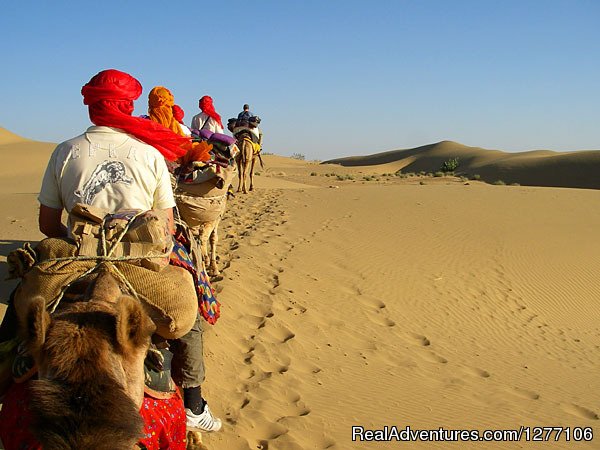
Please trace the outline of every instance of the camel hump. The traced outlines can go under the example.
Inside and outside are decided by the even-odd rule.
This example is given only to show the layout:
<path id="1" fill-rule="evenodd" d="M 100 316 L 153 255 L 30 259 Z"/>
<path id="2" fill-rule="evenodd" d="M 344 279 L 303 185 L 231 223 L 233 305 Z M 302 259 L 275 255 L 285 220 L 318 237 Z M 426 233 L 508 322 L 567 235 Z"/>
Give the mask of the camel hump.
<path id="1" fill-rule="evenodd" d="M 98 270 L 98 274 L 95 280 L 89 287 L 88 298 L 92 298 L 95 300 L 105 301 L 111 303 L 115 303 L 122 293 L 122 289 L 118 282 L 107 267 L 102 267 Z"/>

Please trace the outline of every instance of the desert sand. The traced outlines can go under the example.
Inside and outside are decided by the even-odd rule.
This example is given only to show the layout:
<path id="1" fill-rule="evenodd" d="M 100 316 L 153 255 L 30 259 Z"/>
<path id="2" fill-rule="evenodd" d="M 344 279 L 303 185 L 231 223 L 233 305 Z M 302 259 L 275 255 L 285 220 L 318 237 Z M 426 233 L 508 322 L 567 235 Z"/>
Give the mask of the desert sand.
<path id="1" fill-rule="evenodd" d="M 420 159 L 417 151 L 407 159 L 363 158 L 352 166 L 316 163 L 269 155 L 255 179 L 256 191 L 233 198 L 220 228 L 219 262 L 224 278 L 215 283 L 223 314 L 215 326 L 205 325 L 207 379 L 203 389 L 213 411 L 224 419 L 224 430 L 203 436 L 209 449 L 427 449 L 600 448 L 600 328 L 597 321 L 600 315 L 600 191 L 589 189 L 494 185 L 452 177 L 394 176 L 395 171 L 435 171 L 439 164 L 407 167 Z M 36 197 L 45 164 L 53 146 L 16 137 L 3 131 L 0 140 L 1 275 L 6 275 L 6 254 L 26 241 L 38 241 Z M 352 442 L 352 425 L 374 430 L 394 426 L 403 429 L 519 429 L 520 425 L 547 427 L 591 427 L 597 435 L 592 442 L 565 442 L 565 433 L 550 442 Z M 578 178 L 563 167 L 549 173 L 532 167 L 551 165 L 557 154 L 541 152 L 511 162 L 520 172 L 518 183 L 525 185 L 528 166 L 537 184 L 547 184 L 562 172 L 567 180 Z M 491 162 L 497 155 L 470 148 L 474 160 Z M 593 166 L 596 152 L 579 152 L 576 157 Z M 440 156 L 466 158 L 461 145 Z M 14 283 L 2 282 L 0 300 L 4 303 Z M 548 183 L 539 182 L 545 172 Z"/>

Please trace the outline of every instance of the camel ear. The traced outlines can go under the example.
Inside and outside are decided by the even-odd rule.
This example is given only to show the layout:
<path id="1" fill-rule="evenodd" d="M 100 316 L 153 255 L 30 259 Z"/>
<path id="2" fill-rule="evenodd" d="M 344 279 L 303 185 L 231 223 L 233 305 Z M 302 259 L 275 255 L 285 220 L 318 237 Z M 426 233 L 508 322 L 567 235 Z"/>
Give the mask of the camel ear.
<path id="1" fill-rule="evenodd" d="M 153 334 L 156 329 L 155 325 L 146 313 L 138 301 L 128 296 L 120 296 L 117 301 L 117 318 L 116 335 L 118 343 L 125 349 L 146 346 L 149 342 L 149 337 Z"/>
<path id="2" fill-rule="evenodd" d="M 21 299 L 16 307 L 17 316 L 19 320 L 20 332 L 28 343 L 29 349 L 34 356 L 38 355 L 46 339 L 46 336 L 51 320 L 50 316 L 46 308 L 46 300 L 40 296 Z"/>

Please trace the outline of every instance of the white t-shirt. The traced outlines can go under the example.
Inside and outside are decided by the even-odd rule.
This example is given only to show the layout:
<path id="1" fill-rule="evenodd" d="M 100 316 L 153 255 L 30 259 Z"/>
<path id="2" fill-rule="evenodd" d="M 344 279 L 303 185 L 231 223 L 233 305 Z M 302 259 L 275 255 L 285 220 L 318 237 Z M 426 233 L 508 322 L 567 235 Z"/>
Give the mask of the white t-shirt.
<path id="1" fill-rule="evenodd" d="M 217 121 L 203 112 L 193 116 L 190 128 L 199 130 L 204 129 L 208 130 L 214 133 L 223 133 L 223 128 L 219 125 Z"/>
<path id="2" fill-rule="evenodd" d="M 191 131 L 185 124 L 179 123 L 180 128 L 183 133 L 187 136 L 191 136 Z"/>
<path id="3" fill-rule="evenodd" d="M 84 134 L 59 144 L 52 154 L 45 173 L 38 199 L 41 204 L 54 209 L 66 209 L 69 213 L 76 203 L 84 203 L 113 212 L 122 209 L 134 209 L 143 210 L 172 208 L 175 204 L 169 174 L 164 158 L 155 148 L 116 128 L 92 126 Z"/>

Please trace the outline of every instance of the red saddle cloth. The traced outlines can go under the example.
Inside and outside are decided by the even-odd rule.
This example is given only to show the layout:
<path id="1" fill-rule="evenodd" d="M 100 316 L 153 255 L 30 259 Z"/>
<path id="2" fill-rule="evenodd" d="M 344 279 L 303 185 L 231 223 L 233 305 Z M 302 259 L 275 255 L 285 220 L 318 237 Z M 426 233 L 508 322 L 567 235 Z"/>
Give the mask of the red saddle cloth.
<path id="1" fill-rule="evenodd" d="M 174 450 L 186 450 L 186 419 L 182 399 L 177 391 L 172 397 L 165 399 L 153 398 L 145 394 L 140 413 L 144 421 L 144 438 L 138 443 L 149 450 L 169 449 Z M 0 436 L 5 450 L 42 450 L 42 446 L 37 442 L 29 430 L 32 422 L 31 412 L 29 408 L 29 401 L 30 397 L 29 382 L 24 383 L 14 383 L 4 397 L 2 409 L 0 413 Z"/>

